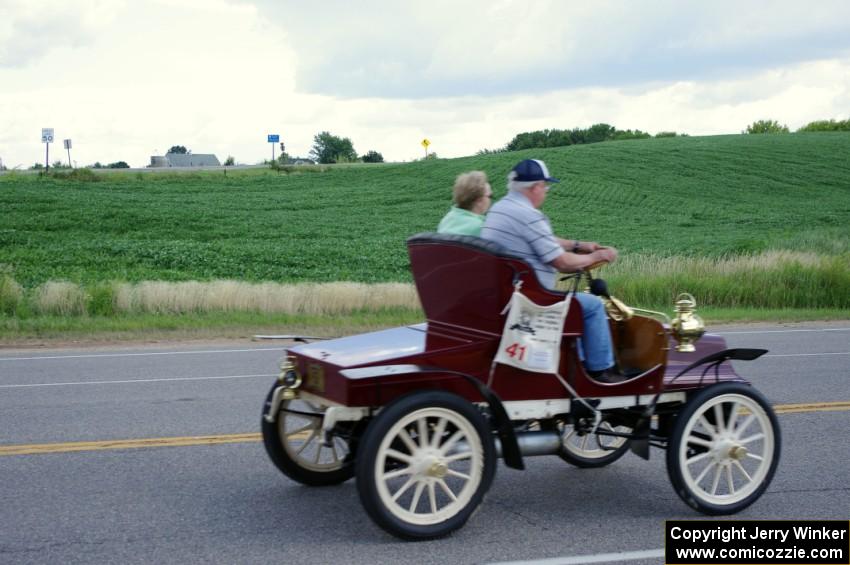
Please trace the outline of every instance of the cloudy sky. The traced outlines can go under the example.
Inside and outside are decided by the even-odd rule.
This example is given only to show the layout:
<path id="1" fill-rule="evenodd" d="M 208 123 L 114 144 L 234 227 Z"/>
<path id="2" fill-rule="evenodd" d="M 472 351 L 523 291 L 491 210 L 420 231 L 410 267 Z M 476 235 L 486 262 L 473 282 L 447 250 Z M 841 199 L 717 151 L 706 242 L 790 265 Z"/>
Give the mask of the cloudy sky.
<path id="1" fill-rule="evenodd" d="M 317 131 L 350 137 L 359 153 L 377 149 L 389 161 L 421 158 L 423 137 L 441 157 L 462 156 L 505 145 L 516 133 L 538 129 L 586 127 L 598 122 L 655 133 L 670 130 L 697 135 L 737 133 L 756 119 L 776 119 L 794 129 L 815 119 L 850 118 L 850 2 L 839 0 L 750 1 L 620 0 L 513 0 L 343 1 L 299 2 L 292 0 L 0 0 L 0 159 L 10 168 L 45 160 L 40 128 L 53 126 L 58 143 L 51 146 L 51 158 L 67 159 L 60 140 L 73 139 L 72 157 L 79 165 L 122 160 L 139 167 L 174 144 L 251 164 L 272 156 L 266 134 L 279 133 L 290 154 L 307 156 Z"/>

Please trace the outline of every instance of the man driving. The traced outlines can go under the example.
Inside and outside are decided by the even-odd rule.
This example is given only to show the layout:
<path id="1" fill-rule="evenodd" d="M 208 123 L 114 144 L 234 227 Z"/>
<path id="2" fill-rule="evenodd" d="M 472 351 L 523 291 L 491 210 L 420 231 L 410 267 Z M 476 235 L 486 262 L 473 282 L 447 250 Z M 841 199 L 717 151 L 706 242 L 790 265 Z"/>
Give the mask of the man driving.
<path id="1" fill-rule="evenodd" d="M 528 159 L 517 164 L 508 175 L 508 194 L 492 206 L 482 228 L 481 238 L 496 242 L 512 253 L 524 259 L 534 268 L 538 278 L 544 287 L 554 290 L 557 272 L 572 273 L 602 261 L 614 262 L 618 255 L 617 250 L 597 243 L 563 239 L 555 236 L 548 219 L 540 210 L 552 185 L 561 181 L 551 177 L 544 161 Z M 612 341 L 604 305 L 598 296 L 580 292 L 574 295 L 582 307 L 585 332 L 581 341 L 584 354 L 584 363 L 589 376 L 602 383 L 617 383 L 626 379 L 615 368 Z"/>

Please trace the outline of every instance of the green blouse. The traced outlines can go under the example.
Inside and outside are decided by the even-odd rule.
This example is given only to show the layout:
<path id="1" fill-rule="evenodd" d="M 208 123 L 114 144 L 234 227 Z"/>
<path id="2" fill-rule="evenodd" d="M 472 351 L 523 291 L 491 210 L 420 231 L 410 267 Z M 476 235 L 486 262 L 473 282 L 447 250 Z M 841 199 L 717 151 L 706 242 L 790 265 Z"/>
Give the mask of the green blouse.
<path id="1" fill-rule="evenodd" d="M 452 206 L 449 212 L 441 220 L 437 229 L 438 233 L 479 236 L 485 219 L 485 215 L 479 215 L 467 210 Z"/>

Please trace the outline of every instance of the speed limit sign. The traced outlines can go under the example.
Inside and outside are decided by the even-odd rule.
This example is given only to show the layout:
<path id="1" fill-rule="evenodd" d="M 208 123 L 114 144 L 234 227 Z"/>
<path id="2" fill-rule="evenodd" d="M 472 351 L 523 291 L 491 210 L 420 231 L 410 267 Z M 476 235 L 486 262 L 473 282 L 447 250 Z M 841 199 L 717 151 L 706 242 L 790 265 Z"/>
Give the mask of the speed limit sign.
<path id="1" fill-rule="evenodd" d="M 54 128 L 42 128 L 42 143 L 52 143 L 54 140 Z"/>

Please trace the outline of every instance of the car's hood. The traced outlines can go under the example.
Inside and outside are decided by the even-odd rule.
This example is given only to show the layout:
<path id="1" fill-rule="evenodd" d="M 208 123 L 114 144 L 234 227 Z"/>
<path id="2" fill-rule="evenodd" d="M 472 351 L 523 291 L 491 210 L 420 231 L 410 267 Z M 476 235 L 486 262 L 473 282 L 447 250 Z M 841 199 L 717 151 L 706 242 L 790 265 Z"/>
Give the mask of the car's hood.
<path id="1" fill-rule="evenodd" d="M 383 362 L 388 360 L 406 357 L 424 352 L 426 348 L 427 324 L 414 325 L 395 328 L 306 344 L 289 348 L 290 352 L 326 362 L 344 368 Z"/>

